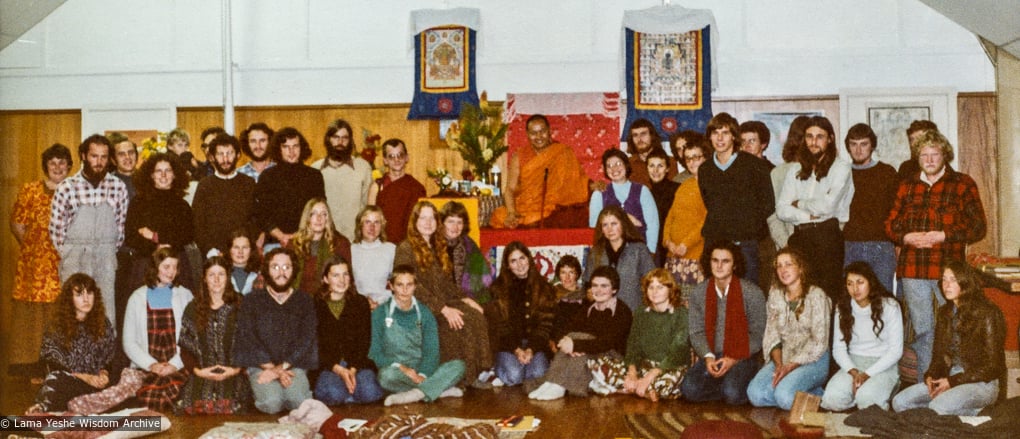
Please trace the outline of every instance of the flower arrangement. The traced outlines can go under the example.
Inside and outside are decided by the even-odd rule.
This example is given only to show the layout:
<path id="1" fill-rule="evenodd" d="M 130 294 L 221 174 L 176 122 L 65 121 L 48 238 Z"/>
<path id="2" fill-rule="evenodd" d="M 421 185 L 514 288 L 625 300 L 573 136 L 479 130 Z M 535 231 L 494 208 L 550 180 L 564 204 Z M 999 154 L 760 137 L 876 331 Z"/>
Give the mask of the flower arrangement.
<path id="1" fill-rule="evenodd" d="M 507 151 L 508 147 L 505 141 L 505 137 L 508 126 L 502 120 L 503 107 L 489 104 L 486 92 L 482 92 L 480 99 L 479 107 L 467 103 L 462 105 L 458 120 L 452 123 L 446 134 L 446 141 L 448 146 L 459 153 L 464 160 L 473 168 L 474 176 L 484 178 L 488 175 L 490 170 L 497 159 Z"/>
<path id="2" fill-rule="evenodd" d="M 435 169 L 428 169 L 427 172 L 428 177 L 432 179 L 440 188 L 440 192 L 447 191 L 453 185 L 454 181 L 447 170 L 443 168 L 439 168 Z"/>
<path id="3" fill-rule="evenodd" d="M 157 131 L 157 134 L 144 140 L 138 147 L 139 163 L 143 162 L 152 155 L 158 153 L 167 153 L 167 132 Z"/>

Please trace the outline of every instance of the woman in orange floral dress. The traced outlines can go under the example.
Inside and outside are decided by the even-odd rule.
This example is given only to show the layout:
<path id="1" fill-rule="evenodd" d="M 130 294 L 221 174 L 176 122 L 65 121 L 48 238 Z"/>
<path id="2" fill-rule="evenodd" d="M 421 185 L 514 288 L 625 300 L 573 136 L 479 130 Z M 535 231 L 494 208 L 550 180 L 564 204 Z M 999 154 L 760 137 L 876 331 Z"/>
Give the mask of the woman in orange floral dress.
<path id="1" fill-rule="evenodd" d="M 51 203 L 56 186 L 67 177 L 73 162 L 69 148 L 60 144 L 54 144 L 42 153 L 42 163 L 45 179 L 25 184 L 18 193 L 11 218 L 11 230 L 21 247 L 14 283 L 11 317 L 13 321 L 11 326 L 16 332 L 12 338 L 20 342 L 11 344 L 9 360 L 11 364 L 35 363 L 38 359 L 44 326 L 52 312 L 53 305 L 61 290 L 61 286 L 58 274 L 59 256 L 50 239 L 48 228 L 50 220 Z M 41 377 L 45 371 L 40 369 L 32 374 Z"/>

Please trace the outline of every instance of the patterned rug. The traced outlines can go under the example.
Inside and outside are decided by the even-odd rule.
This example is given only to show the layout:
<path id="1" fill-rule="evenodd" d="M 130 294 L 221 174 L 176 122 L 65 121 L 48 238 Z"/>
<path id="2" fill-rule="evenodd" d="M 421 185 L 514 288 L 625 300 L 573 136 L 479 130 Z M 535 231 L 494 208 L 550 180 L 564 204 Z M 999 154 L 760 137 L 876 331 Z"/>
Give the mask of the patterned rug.
<path id="1" fill-rule="evenodd" d="M 626 422 L 635 439 L 679 438 L 686 427 L 703 420 L 728 420 L 742 422 L 754 425 L 761 431 L 763 437 L 768 438 L 782 437 L 773 433 L 764 420 L 758 421 L 745 415 L 735 412 L 705 411 L 696 413 L 686 412 L 668 412 L 652 414 L 631 414 L 625 415 Z"/>

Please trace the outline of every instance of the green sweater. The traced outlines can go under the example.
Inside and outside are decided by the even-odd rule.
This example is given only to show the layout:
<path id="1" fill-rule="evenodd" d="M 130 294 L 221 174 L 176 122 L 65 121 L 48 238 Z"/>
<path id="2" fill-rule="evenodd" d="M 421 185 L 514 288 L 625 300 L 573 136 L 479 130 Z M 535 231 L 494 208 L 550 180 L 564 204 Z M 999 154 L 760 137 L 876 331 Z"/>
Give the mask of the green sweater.
<path id="1" fill-rule="evenodd" d="M 657 312 L 645 306 L 635 312 L 631 329 L 627 342 L 627 351 L 624 360 L 626 365 L 640 366 L 642 361 L 647 360 L 659 362 L 662 370 L 672 370 L 688 363 L 690 356 L 690 346 L 688 339 L 687 311 L 681 308 L 675 309 L 671 312 Z"/>

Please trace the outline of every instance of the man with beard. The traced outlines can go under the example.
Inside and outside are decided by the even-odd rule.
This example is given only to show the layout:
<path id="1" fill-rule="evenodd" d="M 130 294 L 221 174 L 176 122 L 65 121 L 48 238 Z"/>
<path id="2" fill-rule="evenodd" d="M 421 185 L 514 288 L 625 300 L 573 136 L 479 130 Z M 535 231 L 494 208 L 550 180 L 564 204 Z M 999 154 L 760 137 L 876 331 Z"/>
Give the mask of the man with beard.
<path id="1" fill-rule="evenodd" d="M 237 139 L 228 134 L 220 133 L 210 141 L 209 152 L 215 172 L 201 180 L 198 185 L 192 206 L 195 231 L 195 240 L 201 252 L 208 257 L 212 254 L 228 254 L 231 244 L 231 234 L 234 230 L 245 229 L 251 237 L 255 231 L 254 210 L 254 194 L 256 183 L 252 178 L 241 174 L 235 170 L 240 147 Z"/>
<path id="2" fill-rule="evenodd" d="M 49 227 L 50 236 L 61 257 L 59 272 L 62 281 L 66 281 L 72 274 L 82 272 L 95 279 L 102 292 L 106 315 L 110 322 L 116 322 L 115 292 L 116 254 L 118 248 L 123 242 L 128 203 L 128 192 L 123 182 L 107 172 L 113 148 L 109 140 L 100 134 L 95 134 L 83 140 L 78 149 L 83 166 L 79 172 L 61 182 L 55 190 Z"/>
<path id="3" fill-rule="evenodd" d="M 659 134 L 651 122 L 642 118 L 634 121 L 630 128 L 630 135 L 628 139 L 628 153 L 632 172 L 629 179 L 634 182 L 650 187 L 652 182 L 647 170 L 647 158 L 652 149 L 662 149 L 662 141 Z M 667 179 L 672 179 L 676 175 L 675 166 L 669 165 Z"/>
<path id="4" fill-rule="evenodd" d="M 257 122 L 252 124 L 240 134 L 240 142 L 242 150 L 250 161 L 238 169 L 239 173 L 249 176 L 257 183 L 262 172 L 276 164 L 269 155 L 269 143 L 274 133 L 272 129 L 264 123 Z"/>
<path id="5" fill-rule="evenodd" d="M 275 133 L 270 144 L 270 154 L 277 165 L 264 171 L 255 189 L 255 216 L 260 229 L 268 234 L 266 248 L 270 249 L 277 246 L 286 246 L 292 236 L 298 229 L 301 215 L 307 201 L 315 197 L 325 197 L 324 183 L 322 173 L 302 163 L 311 155 L 310 145 L 301 133 L 293 127 L 286 127 Z"/>
<path id="6" fill-rule="evenodd" d="M 877 146 L 877 137 L 871 127 L 860 122 L 850 128 L 845 139 L 846 148 L 852 160 L 852 174 L 854 193 L 849 210 L 849 220 L 843 230 L 845 245 L 845 264 L 860 260 L 868 263 L 887 291 L 893 291 L 893 282 L 896 266 L 896 257 L 894 245 L 885 233 L 884 222 L 891 210 L 896 195 L 899 179 L 894 168 L 873 158 L 873 153 Z"/>
<path id="7" fill-rule="evenodd" d="M 950 260 L 965 261 L 967 245 L 982 239 L 987 231 L 986 217 L 976 184 L 971 177 L 955 170 L 949 164 L 954 156 L 953 146 L 938 130 L 928 130 L 912 142 L 912 149 L 916 149 L 920 170 L 908 179 L 900 182 L 892 209 L 885 223 L 886 234 L 902 247 L 898 257 L 897 274 L 902 281 L 904 299 L 915 335 L 912 346 L 917 354 L 917 371 L 920 378 L 932 363 L 935 317 L 932 298 L 936 299 L 939 307 L 947 302 L 939 286 L 944 264 Z"/>
<path id="8" fill-rule="evenodd" d="M 328 156 L 311 164 L 312 168 L 321 170 L 325 185 L 327 202 L 336 229 L 348 239 L 354 239 L 355 218 L 357 214 L 366 205 L 369 191 L 372 184 L 372 166 L 362 158 L 352 155 L 356 148 L 351 125 L 343 119 L 338 119 L 330 123 L 324 137 L 324 145 Z"/>
<path id="9" fill-rule="evenodd" d="M 789 237 L 788 245 L 801 251 L 807 261 L 811 261 L 814 278 L 833 301 L 845 294 L 843 283 L 844 240 L 841 228 L 849 219 L 850 203 L 855 193 L 850 165 L 837 156 L 834 130 L 829 120 L 821 116 L 814 116 L 807 122 L 804 143 L 798 152 L 798 164 L 791 167 L 785 178 L 776 203 L 776 212 L 779 219 L 794 224 L 794 233 Z"/>
<path id="10" fill-rule="evenodd" d="M 306 372 L 318 368 L 317 322 L 314 301 L 308 293 L 296 290 L 291 286 L 297 269 L 298 258 L 292 249 L 276 248 L 268 253 L 261 272 L 267 284 L 265 289 L 257 289 L 245 297 L 241 304 L 237 318 L 232 357 L 237 366 L 247 368 L 248 376 L 253 392 L 256 408 L 263 413 L 274 414 L 284 410 L 294 410 L 305 400 L 313 397 Z"/>

